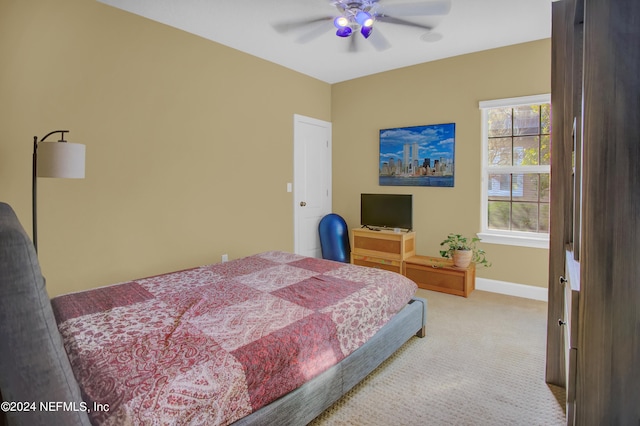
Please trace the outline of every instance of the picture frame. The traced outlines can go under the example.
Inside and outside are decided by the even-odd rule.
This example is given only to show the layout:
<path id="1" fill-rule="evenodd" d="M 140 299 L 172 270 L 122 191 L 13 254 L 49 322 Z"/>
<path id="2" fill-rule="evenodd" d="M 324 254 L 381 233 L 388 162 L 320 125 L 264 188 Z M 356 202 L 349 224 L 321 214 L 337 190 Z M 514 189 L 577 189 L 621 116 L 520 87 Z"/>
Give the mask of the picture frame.
<path id="1" fill-rule="evenodd" d="M 445 123 L 384 129 L 380 129 L 379 186 L 416 186 L 439 187 L 454 187 L 455 165 L 455 123 Z"/>

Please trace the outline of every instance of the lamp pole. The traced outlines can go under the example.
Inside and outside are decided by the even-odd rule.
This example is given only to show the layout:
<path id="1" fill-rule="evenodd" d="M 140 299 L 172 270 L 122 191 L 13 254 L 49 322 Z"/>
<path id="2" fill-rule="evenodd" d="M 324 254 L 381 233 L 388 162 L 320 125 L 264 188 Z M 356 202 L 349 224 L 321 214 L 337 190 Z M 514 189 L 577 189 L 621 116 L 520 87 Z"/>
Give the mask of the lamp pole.
<path id="1" fill-rule="evenodd" d="M 34 135 L 34 141 L 32 165 L 32 222 L 33 242 L 36 253 L 38 252 L 37 237 L 37 152 L 38 144 L 45 141 L 46 138 L 56 133 L 61 133 L 61 139 L 57 142 L 67 142 L 64 138 L 64 134 L 70 132 L 67 130 L 57 130 L 49 133 L 43 137 L 38 142 L 38 137 Z"/>

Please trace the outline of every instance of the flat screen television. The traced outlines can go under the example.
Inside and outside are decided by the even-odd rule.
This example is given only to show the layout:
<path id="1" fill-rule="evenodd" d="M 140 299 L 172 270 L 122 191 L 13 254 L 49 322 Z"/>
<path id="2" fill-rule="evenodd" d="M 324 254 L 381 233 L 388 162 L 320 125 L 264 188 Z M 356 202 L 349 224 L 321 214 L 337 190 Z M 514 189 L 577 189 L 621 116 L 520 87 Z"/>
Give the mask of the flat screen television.
<path id="1" fill-rule="evenodd" d="M 361 196 L 361 226 L 369 228 L 400 228 L 408 231 L 412 229 L 412 194 L 362 194 Z"/>

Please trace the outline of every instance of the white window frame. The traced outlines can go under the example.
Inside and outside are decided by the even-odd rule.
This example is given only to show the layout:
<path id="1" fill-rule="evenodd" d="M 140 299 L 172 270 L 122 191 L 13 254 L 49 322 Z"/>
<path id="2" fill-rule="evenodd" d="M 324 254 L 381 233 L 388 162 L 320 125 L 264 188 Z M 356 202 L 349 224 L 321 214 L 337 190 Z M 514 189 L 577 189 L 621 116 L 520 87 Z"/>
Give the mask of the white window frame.
<path id="1" fill-rule="evenodd" d="M 481 232 L 476 235 L 485 243 L 541 248 L 549 249 L 549 234 L 519 231 L 488 229 L 488 176 L 492 173 L 550 173 L 551 165 L 525 166 L 488 166 L 488 109 L 550 103 L 551 99 L 550 94 L 537 95 L 503 99 L 484 101 L 479 102 L 479 107 L 481 111 L 482 128 L 481 189 Z"/>

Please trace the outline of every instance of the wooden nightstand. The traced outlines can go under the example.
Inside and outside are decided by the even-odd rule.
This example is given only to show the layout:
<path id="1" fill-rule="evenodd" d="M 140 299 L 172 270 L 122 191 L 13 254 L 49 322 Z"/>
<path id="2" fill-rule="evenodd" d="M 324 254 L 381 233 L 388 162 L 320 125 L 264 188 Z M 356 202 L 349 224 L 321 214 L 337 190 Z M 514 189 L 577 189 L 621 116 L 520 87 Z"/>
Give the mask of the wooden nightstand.
<path id="1" fill-rule="evenodd" d="M 405 259 L 403 267 L 403 275 L 417 283 L 420 288 L 442 292 L 467 297 L 475 288 L 475 264 L 471 263 L 468 268 L 459 268 L 454 266 L 452 260 L 444 258 L 423 256 L 418 255 Z"/>
<path id="2" fill-rule="evenodd" d="M 388 270 L 402 274 L 403 266 L 403 261 L 407 258 L 415 255 L 415 232 L 396 232 L 388 230 L 375 231 L 363 228 L 352 230 L 351 250 L 351 263 L 357 265 L 378 268 Z"/>

